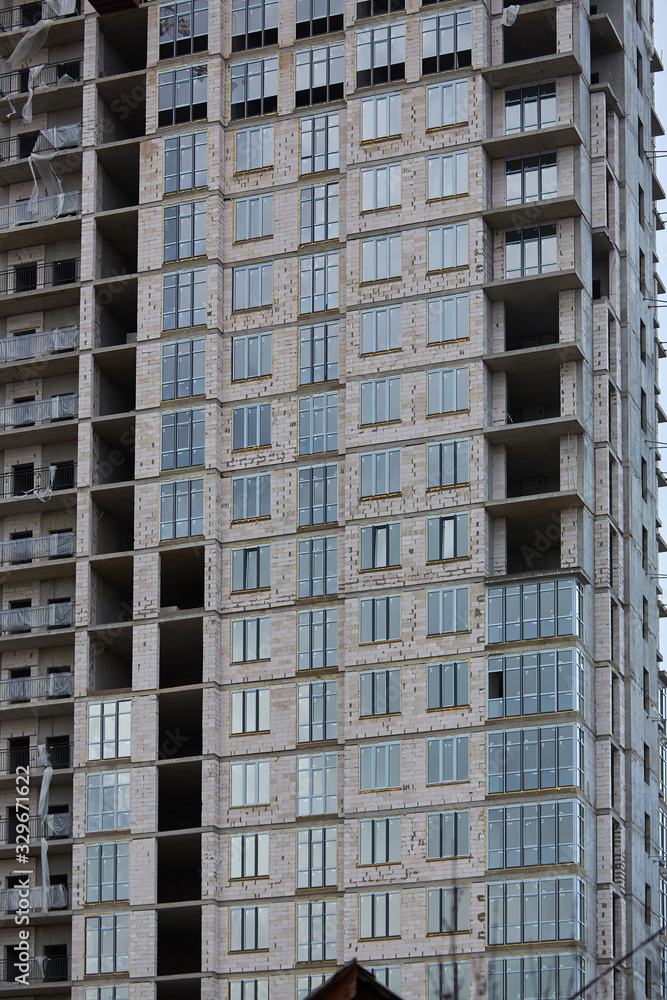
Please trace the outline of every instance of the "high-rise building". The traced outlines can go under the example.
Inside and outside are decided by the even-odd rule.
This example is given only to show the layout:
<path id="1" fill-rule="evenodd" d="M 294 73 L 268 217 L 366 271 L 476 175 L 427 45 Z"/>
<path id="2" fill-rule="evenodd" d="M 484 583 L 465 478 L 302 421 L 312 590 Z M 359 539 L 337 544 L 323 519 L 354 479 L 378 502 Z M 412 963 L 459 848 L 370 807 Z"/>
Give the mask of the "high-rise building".
<path id="1" fill-rule="evenodd" d="M 658 403 L 657 216 L 653 74 L 663 68 L 654 47 L 652 0 L 547 0 L 503 6 L 503 0 L 174 0 L 34 1 L 0 8 L 0 767 L 0 995 L 63 1000 L 300 1000 L 353 957 L 406 1000 L 565 1000 L 606 971 L 586 1000 L 637 1000 L 667 996 L 667 766 L 667 679 L 658 649 L 660 536 L 656 499 L 664 412 Z"/>

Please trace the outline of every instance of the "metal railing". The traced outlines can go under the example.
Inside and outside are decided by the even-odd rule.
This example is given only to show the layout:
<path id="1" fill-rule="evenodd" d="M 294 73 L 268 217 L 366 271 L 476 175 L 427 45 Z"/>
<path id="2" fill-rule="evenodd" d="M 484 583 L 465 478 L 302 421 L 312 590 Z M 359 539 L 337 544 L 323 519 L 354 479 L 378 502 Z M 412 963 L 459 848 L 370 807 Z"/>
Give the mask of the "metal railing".
<path id="1" fill-rule="evenodd" d="M 39 840 L 43 837 L 47 839 L 63 839 L 71 837 L 72 827 L 72 814 L 69 812 L 48 813 L 44 821 L 38 817 L 34 817 L 29 820 L 29 839 L 32 844 L 39 847 Z M 16 834 L 17 820 L 0 820 L 0 844 L 9 845 L 16 843 Z"/>
<path id="2" fill-rule="evenodd" d="M 74 547 L 74 538 L 73 531 L 63 531 L 43 536 L 11 539 L 0 543 L 0 565 L 12 565 L 29 563 L 36 559 L 46 559 L 63 558 L 73 555 Z"/>
<path id="3" fill-rule="evenodd" d="M 63 260 L 44 263 L 32 263 L 16 265 L 9 270 L 0 272 L 0 295 L 15 294 L 71 284 L 79 281 L 80 258 L 69 258 Z"/>
<path id="4" fill-rule="evenodd" d="M 26 159 L 33 153 L 46 152 L 51 153 L 60 149 L 69 149 L 79 147 L 81 140 L 81 125 L 67 125 L 69 136 L 67 145 L 61 144 L 55 147 L 41 131 L 34 131 L 22 133 L 13 137 L 0 140 L 0 163 Z"/>
<path id="5" fill-rule="evenodd" d="M 63 9 L 68 8 L 66 13 L 58 13 L 53 4 L 38 1 L 30 2 L 15 6 L 7 7 L 0 9 L 0 31 L 8 31 L 32 27 L 44 18 L 58 18 L 74 16 L 80 14 L 80 0 L 75 0 L 71 4 L 63 5 Z"/>
<path id="6" fill-rule="evenodd" d="M 49 765 L 56 769 L 69 768 L 72 763 L 72 742 L 62 742 L 49 745 L 14 747 L 0 751 L 0 773 L 7 774 L 15 774 L 17 767 L 45 767 Z"/>
<path id="7" fill-rule="evenodd" d="M 28 981 L 52 982 L 69 980 L 70 976 L 70 969 L 71 955 L 61 956 L 39 956 L 28 960 Z M 15 977 L 21 973 L 17 964 L 18 960 L 14 961 L 5 959 L 0 962 L 0 982 L 15 983 Z"/>
<path id="8" fill-rule="evenodd" d="M 82 62 L 81 58 L 62 62 L 44 64 L 38 71 L 33 73 L 32 81 L 30 81 L 31 70 L 27 68 L 0 75 L 0 96 L 19 94 L 28 92 L 30 82 L 33 89 L 44 87 L 56 86 L 71 82 L 77 82 L 81 79 Z"/>
<path id="9" fill-rule="evenodd" d="M 64 394 L 43 400 L 19 402 L 0 408 L 0 430 L 27 426 L 48 421 L 54 421 L 76 417 L 78 398 L 76 394 Z"/>
<path id="10" fill-rule="evenodd" d="M 8 205 L 0 206 L 0 229 L 42 221 L 49 221 L 56 218 L 75 215 L 80 212 L 81 194 L 77 190 L 56 195 L 39 198 L 31 203 L 29 199 Z"/>
<path id="11" fill-rule="evenodd" d="M 63 462 L 43 468 L 34 469 L 31 465 L 17 466 L 10 472 L 0 476 L 0 499 L 19 498 L 48 489 L 57 490 L 73 489 L 76 483 L 76 462 Z"/>
<path id="12" fill-rule="evenodd" d="M 72 694 L 72 673 L 63 671 L 29 677 L 13 677 L 0 682 L 0 704 L 12 704 L 47 698 L 51 699 L 67 697 Z"/>
<path id="13" fill-rule="evenodd" d="M 26 910 L 25 902 L 27 898 L 28 911 L 36 911 L 66 909 L 69 907 L 70 893 L 70 888 L 67 884 L 57 883 L 49 886 L 32 886 L 26 891 L 22 891 L 17 887 L 11 887 L 0 890 L 0 907 L 4 912 L 9 914 L 18 912 L 21 900 L 24 900 L 21 910 Z"/>
<path id="14" fill-rule="evenodd" d="M 0 363 L 9 363 L 20 360 L 25 360 L 76 349 L 79 341 L 79 328 L 75 325 L 37 333 L 26 334 L 0 339 Z"/>
<path id="15" fill-rule="evenodd" d="M 37 628 L 48 628 L 53 629 L 71 627 L 74 622 L 74 604 L 70 600 L 47 605 L 11 609 L 4 611 L 0 611 L 0 634 L 25 633 Z"/>

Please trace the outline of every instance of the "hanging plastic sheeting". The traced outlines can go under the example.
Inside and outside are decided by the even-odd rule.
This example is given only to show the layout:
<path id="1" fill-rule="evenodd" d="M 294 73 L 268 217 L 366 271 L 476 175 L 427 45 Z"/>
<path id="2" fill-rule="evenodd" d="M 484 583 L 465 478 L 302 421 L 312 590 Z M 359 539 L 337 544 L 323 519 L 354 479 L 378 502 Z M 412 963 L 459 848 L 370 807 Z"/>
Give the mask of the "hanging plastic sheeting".
<path id="1" fill-rule="evenodd" d="M 77 0 L 42 0 L 42 8 L 50 11 L 52 16 L 38 21 L 32 25 L 6 60 L 0 60 L 0 72 L 10 71 L 24 67 L 39 50 L 46 47 L 49 32 L 54 18 L 61 18 L 76 13 L 76 6 Z M 28 113 L 30 117 L 26 117 L 24 107 L 24 120 L 32 121 L 32 95 L 29 84 Z M 7 117 L 16 113 L 12 101 L 5 95 L 0 95 L 6 98 L 11 109 Z"/>
<path id="2" fill-rule="evenodd" d="M 71 814 L 67 812 L 65 813 L 48 813 L 43 822 L 43 829 L 47 836 L 55 838 L 58 837 L 65 837 L 69 836 L 71 828 Z"/>
<path id="3" fill-rule="evenodd" d="M 33 186 L 26 210 L 29 217 L 36 218 L 38 214 L 39 189 L 35 170 L 39 175 L 44 185 L 47 196 L 53 199 L 53 218 L 62 214 L 64 196 L 61 181 L 55 173 L 51 160 L 54 154 L 46 155 L 31 153 L 29 160 L 29 164 L 33 179 Z"/>
<path id="4" fill-rule="evenodd" d="M 40 131 L 40 135 L 56 150 L 76 147 L 80 145 L 81 141 L 81 124 L 71 124 L 51 127 Z"/>
<path id="5" fill-rule="evenodd" d="M 50 757 L 47 748 L 45 744 L 39 744 L 37 747 L 37 757 L 36 766 L 41 767 L 49 768 L 50 764 Z M 40 793 L 40 802 L 41 800 L 41 791 Z M 41 817 L 41 810 L 40 815 Z"/>
<path id="6" fill-rule="evenodd" d="M 509 27 L 514 24 L 518 15 L 520 8 L 518 4 L 508 6 L 504 9 L 501 20 L 501 24 L 505 27 Z"/>
<path id="7" fill-rule="evenodd" d="M 45 838 L 42 837 L 40 843 L 42 878 L 42 895 L 41 908 L 43 913 L 47 912 L 49 908 L 50 884 L 50 874 L 48 858 L 48 844 Z"/>
<path id="8" fill-rule="evenodd" d="M 28 98 L 22 110 L 22 118 L 27 123 L 31 123 L 33 118 L 32 109 L 34 89 L 38 84 L 38 77 L 46 64 L 43 63 L 30 68 L 28 76 L 27 88 L 28 94 Z"/>

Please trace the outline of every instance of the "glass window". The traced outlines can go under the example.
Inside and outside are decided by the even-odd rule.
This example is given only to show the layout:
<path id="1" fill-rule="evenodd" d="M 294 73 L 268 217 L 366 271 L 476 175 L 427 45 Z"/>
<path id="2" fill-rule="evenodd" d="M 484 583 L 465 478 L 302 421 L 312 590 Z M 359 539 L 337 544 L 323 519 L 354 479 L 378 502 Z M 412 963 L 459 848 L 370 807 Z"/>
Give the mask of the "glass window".
<path id="1" fill-rule="evenodd" d="M 300 975 L 296 977 L 296 996 L 295 1000 L 306 1000 L 311 993 L 325 983 L 331 976 L 323 973 L 316 974 Z"/>
<path id="2" fill-rule="evenodd" d="M 361 425 L 389 422 L 401 419 L 401 376 L 392 376 L 387 378 L 360 382 L 360 421 Z"/>
<path id="3" fill-rule="evenodd" d="M 469 482 L 469 470 L 468 439 L 439 442 L 427 445 L 427 489 L 437 489 Z"/>
<path id="4" fill-rule="evenodd" d="M 553 126 L 557 124 L 556 87 L 555 81 L 507 90 L 505 94 L 505 134 Z"/>
<path id="5" fill-rule="evenodd" d="M 506 959 L 490 959 L 487 964 L 488 1000 L 528 1000 L 536 996 L 547 996 L 553 1000 L 567 1000 L 583 989 L 586 977 L 586 961 L 583 955 L 561 953 L 548 955 L 535 955 Z"/>
<path id="6" fill-rule="evenodd" d="M 311 117 L 302 118 L 300 124 L 300 174 L 304 175 L 338 169 L 340 141 L 339 132 L 339 112 L 331 112 Z"/>
<path id="7" fill-rule="evenodd" d="M 342 30 L 344 26 L 344 0 L 327 0 L 323 3 L 318 0 L 296 0 L 296 30 L 295 34 L 297 39 Z"/>
<path id="8" fill-rule="evenodd" d="M 108 985 L 109 986 L 89 987 L 84 988 L 84 994 L 85 1000 L 128 1000 L 129 996 L 129 989 L 128 985 L 118 985 L 114 986 Z"/>
<path id="9" fill-rule="evenodd" d="M 361 355 L 398 350 L 402 348 L 402 305 L 395 305 L 361 311 Z"/>
<path id="10" fill-rule="evenodd" d="M 542 650 L 532 653 L 487 657 L 488 694 L 488 718 L 571 710 L 584 712 L 584 659 L 580 651 L 572 648 L 555 650 Z"/>
<path id="11" fill-rule="evenodd" d="M 389 522 L 391 523 L 368 525 L 360 528 L 360 567 L 362 571 L 401 565 L 401 521 Z"/>
<path id="12" fill-rule="evenodd" d="M 278 0 L 232 0 L 231 45 L 232 52 L 243 51 L 268 45 L 276 44 L 278 40 Z"/>
<path id="13" fill-rule="evenodd" d="M 487 808 L 487 868 L 492 869 L 575 863 L 583 866 L 585 862 L 585 812 L 583 804 L 573 800 L 556 801 Z"/>
<path id="14" fill-rule="evenodd" d="M 467 410 L 469 406 L 469 372 L 468 365 L 457 367 L 438 369 L 427 372 L 427 416 L 457 411 Z"/>
<path id="15" fill-rule="evenodd" d="M 251 520 L 270 517 L 271 503 L 271 473 L 266 473 L 235 478 L 232 481 L 232 521 Z"/>
<path id="16" fill-rule="evenodd" d="M 264 833 L 236 834 L 231 835 L 229 839 L 229 849 L 230 879 L 254 878 L 265 877 L 269 876 L 269 832 Z"/>
<path id="17" fill-rule="evenodd" d="M 296 903 L 296 963 L 322 961 L 337 958 L 337 900 L 329 900 L 301 902 Z"/>
<path id="18" fill-rule="evenodd" d="M 434 200 L 448 198 L 468 193 L 468 150 L 449 153 L 427 157 L 427 200 Z"/>
<path id="19" fill-rule="evenodd" d="M 129 899 L 129 841 L 111 842 L 87 844 L 85 858 L 85 903 L 93 903 L 123 901 Z"/>
<path id="20" fill-rule="evenodd" d="M 85 975 L 98 975 L 124 973 L 129 973 L 129 912 L 88 917 L 85 918 Z"/>
<path id="21" fill-rule="evenodd" d="M 265 950 L 269 948 L 269 906 L 264 904 L 259 906 L 233 906 L 229 908 L 229 952 Z"/>
<path id="22" fill-rule="evenodd" d="M 557 228 L 556 223 L 505 232 L 505 275 L 507 279 L 544 273 L 558 269 L 557 248 Z"/>
<path id="23" fill-rule="evenodd" d="M 401 490 L 401 475 L 400 448 L 380 451 L 364 453 L 360 455 L 360 499 L 378 496 L 384 496 L 398 494 Z"/>
<path id="24" fill-rule="evenodd" d="M 557 152 L 550 152 L 514 159 L 508 159 L 505 163 L 506 189 L 506 201 L 508 205 L 554 197 L 558 195 L 557 172 Z"/>
<path id="25" fill-rule="evenodd" d="M 396 937 L 401 937 L 401 895 L 400 891 L 391 891 L 387 892 L 359 893 L 359 939 L 366 939 Z"/>
<path id="26" fill-rule="evenodd" d="M 438 1000 L 444 996 L 452 1000 L 469 1000 L 470 992 L 470 983 L 469 962 L 448 963 L 441 962 L 427 964 L 427 1000 Z"/>
<path id="27" fill-rule="evenodd" d="M 235 132 L 235 169 L 236 173 L 244 172 L 272 167 L 274 163 L 274 125 L 263 125 L 246 129 L 240 129 Z"/>
<path id="28" fill-rule="evenodd" d="M 295 108 L 344 99 L 344 43 L 337 43 L 330 45 L 300 50 L 295 53 Z"/>
<path id="29" fill-rule="evenodd" d="M 570 724 L 493 732 L 488 734 L 487 745 L 487 787 L 489 793 L 523 791 L 574 786 L 584 789 L 584 733 L 581 727 Z"/>
<path id="30" fill-rule="evenodd" d="M 265 616 L 235 619 L 231 621 L 232 652 L 231 662 L 245 662 L 270 658 L 270 616 Z"/>
<path id="31" fill-rule="evenodd" d="M 360 672 L 360 702 L 359 713 L 360 717 L 376 716 L 401 713 L 401 673 L 400 668 L 391 668 Z"/>
<path id="32" fill-rule="evenodd" d="M 400 817 L 391 818 L 385 817 L 374 819 L 359 819 L 359 865 L 383 864 L 401 862 L 401 821 Z"/>
<path id="33" fill-rule="evenodd" d="M 539 638 L 573 635 L 583 637 L 583 586 L 578 580 L 570 578 L 487 588 L 487 643 L 508 642 Z"/>
<path id="34" fill-rule="evenodd" d="M 422 71 L 423 75 L 472 66 L 472 10 L 460 10 L 450 13 L 422 18 Z"/>
<path id="35" fill-rule="evenodd" d="M 259 545 L 232 549 L 231 563 L 232 583 L 232 592 L 261 589 L 270 587 L 270 544 Z"/>
<path id="36" fill-rule="evenodd" d="M 378 966 L 365 966 L 370 973 L 383 985 L 397 995 L 401 996 L 401 967 L 398 965 L 382 965 Z M 379 0 L 374 0 L 376 7 Z M 389 0 L 390 4 L 393 1 Z"/>
<path id="37" fill-rule="evenodd" d="M 163 235 L 164 263 L 172 262 L 206 255 L 207 248 L 207 199 L 166 205 L 163 210 L 164 229 Z"/>
<path id="38" fill-rule="evenodd" d="M 469 780 L 469 736 L 464 736 L 431 738 L 427 740 L 427 784 L 441 784 Z"/>
<path id="39" fill-rule="evenodd" d="M 333 310 L 339 308 L 339 251 L 330 251 L 299 258 L 299 313 L 303 314 Z"/>
<path id="40" fill-rule="evenodd" d="M 332 392 L 300 397 L 298 403 L 298 455 L 316 454 L 336 450 L 338 445 L 337 429 L 338 425 L 338 392 Z"/>
<path id="41" fill-rule="evenodd" d="M 208 48 L 208 0 L 176 0 L 176 2 L 159 6 L 159 59 L 176 57 L 204 51 Z"/>
<path id="42" fill-rule="evenodd" d="M 296 885 L 297 889 L 308 889 L 337 885 L 337 827 L 319 827 L 297 829 L 297 866 Z"/>
<path id="43" fill-rule="evenodd" d="M 191 65 L 158 72 L 158 101 L 157 122 L 159 128 L 207 118 L 207 64 L 201 65 Z"/>
<path id="44" fill-rule="evenodd" d="M 166 470 L 203 464 L 205 455 L 205 407 L 162 413 L 161 469 Z"/>
<path id="45" fill-rule="evenodd" d="M 232 381 L 239 381 L 270 376 L 272 372 L 272 332 L 234 337 L 232 341 Z"/>
<path id="46" fill-rule="evenodd" d="M 337 753 L 322 753 L 297 756 L 297 816 L 333 813 L 337 812 Z"/>
<path id="47" fill-rule="evenodd" d="M 195 270 L 171 272 L 163 275 L 163 330 L 181 329 L 206 324 L 206 271 L 204 267 Z"/>
<path id="48" fill-rule="evenodd" d="M 231 105 L 230 116 L 233 121 L 277 111 L 278 78 L 278 57 L 274 56 L 243 63 L 234 63 L 230 68 Z"/>
<path id="49" fill-rule="evenodd" d="M 585 943 L 585 885 L 583 880 L 572 877 L 562 878 L 549 878 L 488 884 L 487 942 L 490 946 L 543 941 L 576 940 Z"/>
<path id="50" fill-rule="evenodd" d="M 470 887 L 466 886 L 451 886 L 432 888 L 427 889 L 427 934 L 442 934 L 468 931 L 470 927 L 469 900 Z"/>
<path id="51" fill-rule="evenodd" d="M 427 633 L 430 636 L 469 630 L 469 590 L 467 586 L 445 588 L 427 591 Z"/>
<path id="52" fill-rule="evenodd" d="M 426 88 L 427 116 L 427 129 L 441 128 L 468 122 L 468 81 L 464 79 L 431 85 Z"/>
<path id="53" fill-rule="evenodd" d="M 180 399 L 205 393 L 206 370 L 206 340 L 203 336 L 191 340 L 170 341 L 162 346 L 162 400 Z"/>
<path id="54" fill-rule="evenodd" d="M 302 670 L 320 669 L 338 666 L 337 648 L 338 630 L 338 613 L 336 608 L 325 608 L 298 612 L 297 643 L 297 669 Z"/>
<path id="55" fill-rule="evenodd" d="M 427 343 L 432 344 L 469 338 L 469 293 L 427 299 Z"/>
<path id="56" fill-rule="evenodd" d="M 402 271 L 401 248 L 401 234 L 395 234 L 367 239 L 360 240 L 361 258 L 361 283 L 388 280 L 401 276 Z"/>
<path id="57" fill-rule="evenodd" d="M 380 96 L 364 98 L 361 102 L 361 136 L 362 142 L 397 136 L 401 135 L 402 130 L 401 113 L 401 92 L 390 94 L 384 94 Z"/>
<path id="58" fill-rule="evenodd" d="M 131 699 L 88 703 L 87 738 L 87 759 L 91 761 L 127 757 L 131 756 Z"/>
<path id="59" fill-rule="evenodd" d="M 401 595 L 361 598 L 359 602 L 360 630 L 360 644 L 388 641 L 400 640 L 401 634 Z"/>
<path id="60" fill-rule="evenodd" d="M 259 978 L 257 979 L 237 979 L 229 980 L 229 1000 L 269 1000 L 269 982 L 268 978 Z"/>
<path id="61" fill-rule="evenodd" d="M 251 806 L 270 803 L 270 760 L 260 760 L 230 764 L 230 807 Z"/>
<path id="62" fill-rule="evenodd" d="M 271 403 L 267 402 L 234 407 L 232 413 L 232 450 L 240 450 L 251 448 L 268 447 L 271 443 Z"/>
<path id="63" fill-rule="evenodd" d="M 271 262 L 233 268 L 233 311 L 264 307 L 272 305 L 273 299 L 273 266 Z"/>
<path id="64" fill-rule="evenodd" d="M 267 686 L 259 688 L 251 688 L 232 691 L 230 697 L 230 731 L 232 735 L 270 731 L 270 690 Z"/>
<path id="65" fill-rule="evenodd" d="M 427 709 L 432 710 L 469 705 L 469 660 L 454 660 L 429 664 L 427 678 Z"/>
<path id="66" fill-rule="evenodd" d="M 427 270 L 431 272 L 469 265 L 468 228 L 468 222 L 460 222 L 455 224 L 427 229 Z"/>
<path id="67" fill-rule="evenodd" d="M 298 595 L 299 599 L 317 597 L 338 593 L 338 539 L 336 535 L 304 539 L 298 540 Z"/>
<path id="68" fill-rule="evenodd" d="M 401 783 L 401 742 L 396 742 L 363 745 L 359 747 L 359 785 L 360 791 L 381 790 L 399 788 Z"/>
<path id="69" fill-rule="evenodd" d="M 469 516 L 468 512 L 451 515 L 441 515 L 427 518 L 427 561 L 432 562 L 465 557 L 469 556 Z"/>
<path id="70" fill-rule="evenodd" d="M 338 379 L 338 365 L 339 329 L 339 322 L 330 322 L 299 328 L 299 385 L 314 384 Z"/>
<path id="71" fill-rule="evenodd" d="M 338 513 L 337 495 L 338 485 L 337 464 L 330 464 L 303 468 L 298 469 L 298 526 L 312 526 L 337 521 Z"/>
<path id="72" fill-rule="evenodd" d="M 405 79 L 405 23 L 396 23 L 380 27 L 366 28 L 356 32 L 356 87 L 372 86 L 392 81 Z"/>
<path id="73" fill-rule="evenodd" d="M 86 774 L 86 833 L 130 829 L 130 770 L 121 770 L 90 773 Z"/>
<path id="74" fill-rule="evenodd" d="M 339 238 L 339 186 L 338 181 L 306 187 L 300 190 L 300 244 L 306 244 Z"/>
<path id="75" fill-rule="evenodd" d="M 237 198 L 234 203 L 234 242 L 263 238 L 273 235 L 274 229 L 274 198 L 272 194 L 255 195 L 244 198 Z"/>
<path id="76" fill-rule="evenodd" d="M 337 718 L 338 684 L 336 680 L 300 683 L 297 687 L 297 742 L 302 743 L 336 739 L 338 732 Z"/>
<path id="77" fill-rule="evenodd" d="M 458 857 L 467 857 L 470 853 L 470 823 L 468 810 L 452 811 L 428 813 L 427 818 L 427 859 L 431 860 Z"/>
<path id="78" fill-rule="evenodd" d="M 362 212 L 377 210 L 401 205 L 401 167 L 400 163 L 362 169 L 360 173 L 360 199 Z"/>
<path id="79" fill-rule="evenodd" d="M 192 133 L 183 133 L 171 136 L 164 136 L 164 193 L 169 194 L 207 186 L 208 136 L 206 130 Z"/>

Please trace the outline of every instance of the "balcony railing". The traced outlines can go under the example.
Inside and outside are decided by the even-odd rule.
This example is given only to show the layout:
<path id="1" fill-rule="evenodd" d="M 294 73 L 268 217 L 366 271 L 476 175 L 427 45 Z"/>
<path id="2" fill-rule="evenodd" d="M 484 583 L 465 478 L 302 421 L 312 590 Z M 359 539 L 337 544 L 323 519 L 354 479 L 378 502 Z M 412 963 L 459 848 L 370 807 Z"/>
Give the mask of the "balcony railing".
<path id="1" fill-rule="evenodd" d="M 15 774 L 17 767 L 45 767 L 49 765 L 56 769 L 67 768 L 71 766 L 72 758 L 72 743 L 65 742 L 49 745 L 14 747 L 0 751 L 0 773 L 7 774 Z"/>
<path id="2" fill-rule="evenodd" d="M 0 499 L 19 498 L 50 489 L 54 491 L 74 488 L 76 481 L 76 462 L 62 462 L 43 468 L 34 469 L 31 465 L 17 466 L 10 472 L 0 476 Z"/>
<path id="3" fill-rule="evenodd" d="M 32 203 L 28 200 L 18 202 L 8 205 L 0 206 L 0 229 L 42 221 L 49 221 L 56 218 L 78 214 L 80 210 L 81 198 L 80 192 L 73 191 L 37 199 Z"/>
<path id="4" fill-rule="evenodd" d="M 0 295 L 16 294 L 71 284 L 79 281 L 80 258 L 69 258 L 63 260 L 44 263 L 32 263 L 16 265 L 9 270 L 0 272 Z"/>
<path id="5" fill-rule="evenodd" d="M 0 543 L 0 565 L 12 565 L 29 563 L 36 559 L 53 559 L 69 557 L 73 554 L 73 531 L 63 531 L 44 536 L 12 539 Z"/>
<path id="6" fill-rule="evenodd" d="M 63 671 L 29 677 L 15 677 L 0 682 L 0 704 L 15 704 L 40 699 L 51 699 L 69 697 L 72 692 L 72 673 Z"/>
<path id="7" fill-rule="evenodd" d="M 81 142 L 81 125 L 74 124 L 66 126 L 59 126 L 42 131 L 25 132 L 13 137 L 0 140 L 0 163 L 26 159 L 33 153 L 46 152 L 52 153 L 54 150 L 69 149 L 79 146 Z"/>
<path id="8" fill-rule="evenodd" d="M 47 421 L 70 419 L 76 416 L 77 408 L 77 394 L 64 394 L 43 400 L 19 402 L 0 408 L 0 430 L 28 426 Z"/>
<path id="9" fill-rule="evenodd" d="M 48 813 L 43 821 L 38 817 L 34 817 L 29 820 L 29 838 L 31 843 L 38 847 L 41 836 L 47 839 L 62 839 L 71 837 L 72 825 L 72 814 L 69 812 Z M 0 844 L 9 845 L 16 843 L 16 834 L 17 820 L 12 819 L 0 821 Z"/>
<path id="10" fill-rule="evenodd" d="M 41 357 L 51 354 L 77 349 L 79 338 L 79 330 L 77 326 L 71 326 L 30 334 L 17 335 L 0 340 L 0 363 L 10 363 L 15 361 Z"/>
<path id="11" fill-rule="evenodd" d="M 28 981 L 50 982 L 65 981 L 70 978 L 70 966 L 71 958 L 68 954 L 61 956 L 40 956 L 28 960 L 29 969 L 28 976 Z M 18 967 L 17 961 L 3 960 L 0 963 L 0 982 L 15 983 L 16 976 L 23 973 Z"/>
<path id="12" fill-rule="evenodd" d="M 3 912 L 10 914 L 18 912 L 21 900 L 24 901 L 20 909 L 25 910 L 25 902 L 27 896 L 28 911 L 68 909 L 70 899 L 69 886 L 64 884 L 54 884 L 49 886 L 31 886 L 27 892 L 22 892 L 16 887 L 5 888 L 0 890 L 0 907 Z"/>
<path id="13" fill-rule="evenodd" d="M 16 608 L 0 612 L 0 634 L 16 634 L 28 632 L 37 628 L 45 628 L 56 629 L 70 627 L 74 622 L 74 604 L 70 600 L 42 606 Z"/>
<path id="14" fill-rule="evenodd" d="M 44 64 L 38 72 L 33 75 L 32 88 L 56 86 L 71 82 L 77 82 L 81 79 L 82 58 L 61 62 Z M 30 74 L 31 70 L 27 68 L 0 75 L 0 90 L 4 96 L 25 93 L 29 90 Z M 0 19 L 4 12 L 0 11 Z"/>
<path id="15" fill-rule="evenodd" d="M 74 16 L 80 13 L 80 0 L 72 0 L 68 3 L 63 3 L 60 8 L 61 13 L 57 12 L 54 4 L 38 2 L 30 2 L 15 6 L 0 9 L 0 31 L 8 31 L 32 27 L 44 18 L 60 18 Z"/>

